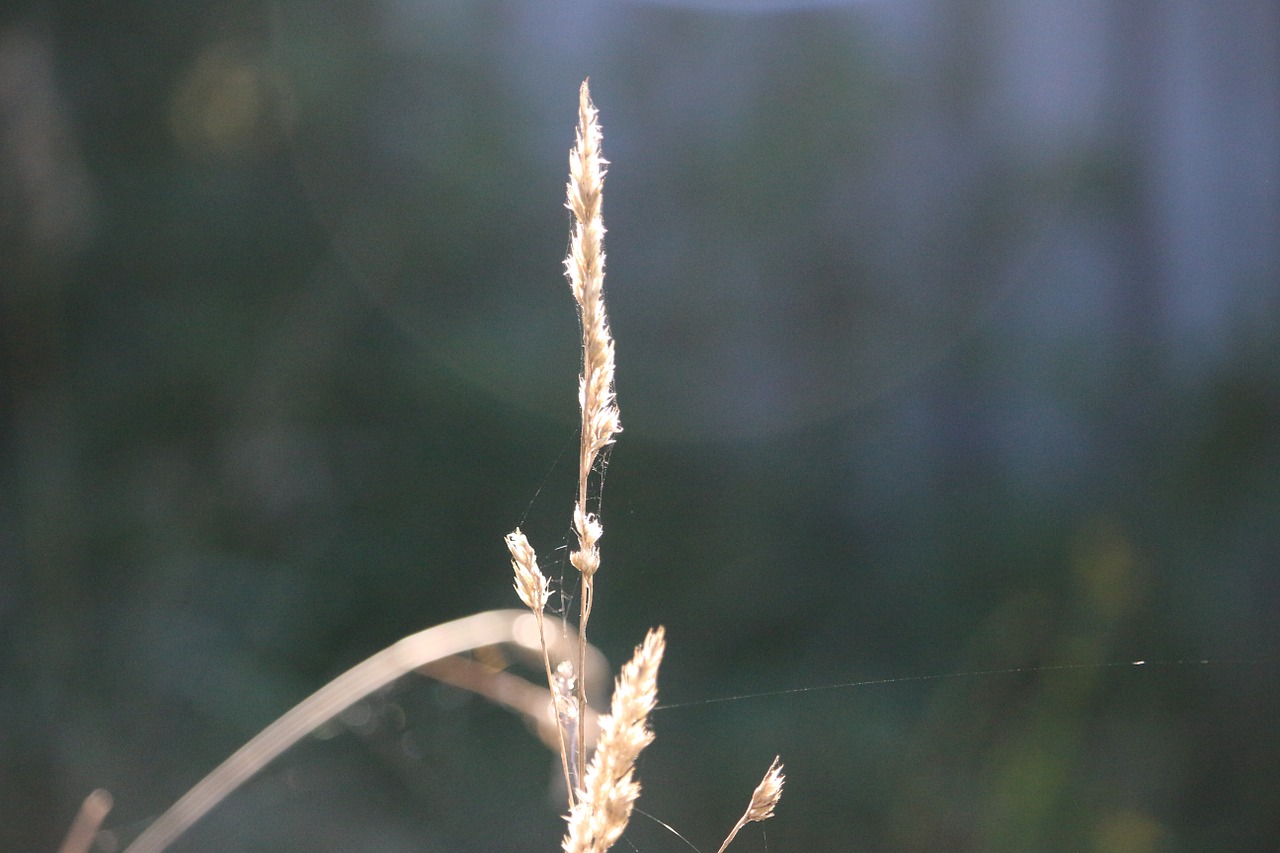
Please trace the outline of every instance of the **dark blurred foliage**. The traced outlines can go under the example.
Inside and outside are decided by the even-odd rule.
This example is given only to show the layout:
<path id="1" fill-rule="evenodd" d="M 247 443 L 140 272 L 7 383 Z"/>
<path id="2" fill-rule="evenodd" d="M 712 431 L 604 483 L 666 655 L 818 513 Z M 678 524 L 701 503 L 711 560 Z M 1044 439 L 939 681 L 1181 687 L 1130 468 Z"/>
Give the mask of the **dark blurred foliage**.
<path id="1" fill-rule="evenodd" d="M 784 755 L 789 787 L 766 841 L 775 851 L 1280 850 L 1280 578 L 1280 35 L 1273 3 L 1044 2 L 449 2 L 445 0 L 108 2 L 7 3 L 0 37 L 0 849 L 52 851 L 87 792 L 103 786 L 116 798 L 99 850 L 130 839 L 199 777 L 287 707 L 357 660 L 416 629 L 484 608 L 515 605 L 501 536 L 520 523 L 553 567 L 566 532 L 574 478 L 576 324 L 560 265 L 569 226 L 562 199 L 578 82 L 589 74 L 605 130 L 609 280 L 624 432 L 610 460 L 594 637 L 617 662 L 653 623 L 670 632 L 657 741 L 643 761 L 644 809 L 712 851 L 776 752 Z M 409 679 L 288 754 L 189 833 L 179 850 L 548 851 L 559 842 L 556 765 L 514 717 L 424 679 Z M 638 817 L 624 850 L 689 849 L 659 825 Z M 692 705 L 702 699 L 882 679 L 899 681 Z M 1015 668 L 1018 672 L 923 680 L 914 677 Z M 767 849 L 756 826 L 733 849 Z"/>

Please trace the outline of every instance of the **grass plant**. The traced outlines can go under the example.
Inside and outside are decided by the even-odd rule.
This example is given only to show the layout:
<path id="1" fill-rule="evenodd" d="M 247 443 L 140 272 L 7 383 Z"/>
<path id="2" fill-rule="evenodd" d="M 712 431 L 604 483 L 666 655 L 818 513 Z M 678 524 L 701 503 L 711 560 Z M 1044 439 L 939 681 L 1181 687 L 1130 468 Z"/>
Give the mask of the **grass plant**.
<path id="1" fill-rule="evenodd" d="M 606 162 L 601 155 L 602 133 L 586 80 L 580 87 L 575 145 L 571 151 L 567 206 L 574 218 L 565 268 L 582 325 L 582 368 L 578 391 L 581 419 L 577 493 L 571 523 L 578 544 L 568 557 L 579 576 L 577 626 L 546 613 L 552 584 L 538 566 L 536 552 L 520 528 L 507 535 L 516 593 L 528 610 L 488 611 L 441 624 L 410 635 L 349 669 L 292 708 L 231 755 L 162 814 L 127 847 L 125 853 L 160 853 L 241 785 L 295 743 L 353 705 L 414 670 L 471 690 L 526 716 L 547 746 L 559 754 L 568 806 L 563 853 L 603 853 L 613 847 L 626 830 L 642 788 L 636 776 L 636 759 L 655 737 L 648 720 L 657 703 L 657 676 L 667 644 L 663 627 L 652 628 L 616 678 L 608 714 L 598 718 L 589 700 L 605 679 L 603 657 L 588 641 L 603 528 L 599 515 L 598 473 L 601 456 L 621 430 L 614 386 L 615 350 L 605 311 L 602 201 Z M 465 653 L 499 644 L 535 655 L 547 681 L 544 688 L 506 672 L 494 672 L 469 662 Z M 781 795 L 784 778 L 780 760 L 775 758 L 739 819 L 718 849 L 723 853 L 744 826 L 771 818 Z M 112 801 L 105 791 L 95 791 L 87 800 L 61 849 L 62 853 L 87 853 Z"/>
<path id="2" fill-rule="evenodd" d="M 629 823 L 641 787 L 635 776 L 636 758 L 654 740 L 647 718 L 657 703 L 657 674 L 666 645 L 664 629 L 652 628 L 617 678 L 609 715 L 600 721 L 600 736 L 588 766 L 584 727 L 573 724 L 587 713 L 585 656 L 603 529 L 599 514 L 587 511 L 591 480 L 601 453 L 622 430 L 615 396 L 615 346 L 608 327 L 603 290 L 605 263 L 602 205 L 606 162 L 601 153 L 602 132 L 586 80 L 579 91 L 579 119 L 572 151 L 566 204 L 574 218 L 565 269 L 579 313 L 582 336 L 582 373 L 578 381 L 581 421 L 577 496 L 572 521 L 579 548 L 569 556 L 580 577 L 577 672 L 567 672 L 563 661 L 558 667 L 560 676 L 553 675 L 549 655 L 544 653 L 545 668 L 553 697 L 570 809 L 562 849 L 567 853 L 604 853 L 616 843 Z M 535 552 L 519 528 L 508 536 L 517 592 L 542 626 L 542 614 L 549 595 L 549 582 L 538 569 Z M 745 823 L 768 819 L 781 795 L 783 777 L 777 758 L 756 790 L 746 813 L 721 845 L 722 853 Z"/>

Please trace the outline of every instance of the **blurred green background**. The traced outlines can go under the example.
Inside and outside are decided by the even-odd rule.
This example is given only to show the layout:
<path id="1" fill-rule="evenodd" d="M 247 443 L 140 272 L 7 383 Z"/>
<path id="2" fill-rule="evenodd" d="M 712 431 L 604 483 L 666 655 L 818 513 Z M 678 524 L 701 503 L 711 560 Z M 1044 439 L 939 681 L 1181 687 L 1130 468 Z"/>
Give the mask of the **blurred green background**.
<path id="1" fill-rule="evenodd" d="M 605 133 L 609 292 L 624 427 L 608 471 L 594 637 L 616 663 L 657 623 L 670 639 L 655 744 L 642 760 L 643 809 L 713 851 L 776 752 L 789 777 L 777 819 L 742 834 L 735 851 L 1259 851 L 1280 849 L 1280 534 L 1280 29 L 1273 2 L 643 2 L 30 0 L 6 4 L 0 25 L 0 849 L 52 852 L 87 792 L 104 786 L 116 800 L 97 850 L 117 849 L 254 732 L 335 674 L 412 630 L 515 601 L 502 536 L 520 524 L 558 574 L 575 485 L 577 322 L 560 266 L 569 231 L 563 197 L 579 82 L 589 74 Z M 413 677 L 288 754 L 197 826 L 176 849 L 191 851 L 547 851 L 559 844 L 558 766 L 511 714 Z M 690 848 L 654 822 L 639 817 L 620 849 L 656 853 Z M 879 679 L 902 681 L 693 705 L 700 700 Z M 918 680 L 914 676 L 1026 667 L 1019 673 Z"/>

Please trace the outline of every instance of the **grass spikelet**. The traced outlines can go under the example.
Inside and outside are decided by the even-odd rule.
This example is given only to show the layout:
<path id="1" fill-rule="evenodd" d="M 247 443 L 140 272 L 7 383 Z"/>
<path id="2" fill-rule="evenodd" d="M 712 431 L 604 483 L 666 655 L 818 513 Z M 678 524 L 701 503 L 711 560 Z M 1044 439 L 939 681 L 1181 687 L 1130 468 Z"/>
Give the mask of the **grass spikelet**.
<path id="1" fill-rule="evenodd" d="M 640 753 L 654 739 L 647 720 L 657 700 L 657 674 L 665 648 L 664 630 L 660 627 L 650 631 L 631 659 L 622 669 L 616 683 L 609 715 L 600 720 L 601 731 L 596 749 L 568 818 L 568 830 L 562 843 L 563 853 L 604 853 L 621 837 L 630 819 L 635 802 L 640 792 L 640 784 L 634 777 L 635 763 Z"/>
<path id="2" fill-rule="evenodd" d="M 554 718 L 569 804 L 573 805 L 575 768 L 570 766 L 571 750 L 580 745 L 576 739 L 572 744 L 566 741 L 568 730 L 564 720 L 585 718 L 585 711 L 580 706 L 571 715 L 564 703 L 572 701 L 557 689 L 558 680 L 553 676 L 543 620 L 544 609 L 550 594 L 549 582 L 538 567 L 535 551 L 523 532 L 518 528 L 504 538 L 511 555 L 514 575 L 514 587 L 520 599 L 532 612 L 535 617 L 545 673 L 552 696 Z M 573 736 L 578 737 L 578 728 L 574 727 Z"/>
<path id="3" fill-rule="evenodd" d="M 535 552 L 525 535 L 518 528 L 504 538 L 511 554 L 514 574 L 514 587 L 521 601 L 537 615 L 542 613 L 550 594 L 550 588 L 547 580 L 538 567 Z"/>
<path id="4" fill-rule="evenodd" d="M 767 772 L 754 791 L 749 806 L 725 839 L 717 853 L 724 853 L 738 832 L 750 822 L 761 822 L 773 816 L 775 807 L 780 799 L 785 778 L 782 772 L 783 766 L 780 762 L 780 757 L 775 757 Z"/>

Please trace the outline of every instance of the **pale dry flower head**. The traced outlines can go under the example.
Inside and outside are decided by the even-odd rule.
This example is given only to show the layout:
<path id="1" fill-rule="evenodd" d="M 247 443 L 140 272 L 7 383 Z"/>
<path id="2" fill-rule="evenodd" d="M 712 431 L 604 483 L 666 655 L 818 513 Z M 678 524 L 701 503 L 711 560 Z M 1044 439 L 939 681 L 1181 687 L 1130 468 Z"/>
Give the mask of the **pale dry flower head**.
<path id="1" fill-rule="evenodd" d="M 785 777 L 782 771 L 783 767 L 780 761 L 780 756 L 776 756 L 769 769 L 753 793 L 752 799 L 745 816 L 745 822 L 758 822 L 763 821 L 773 816 L 774 810 L 781 796 Z"/>
<path id="2" fill-rule="evenodd" d="M 518 528 L 504 538 L 511 555 L 514 578 L 513 586 L 521 600 L 532 612 L 536 619 L 545 672 L 553 701 L 552 713 L 555 720 L 563 771 L 568 794 L 572 802 L 574 770 L 570 765 L 571 744 L 565 740 L 569 733 L 564 724 L 567 700 L 556 691 L 556 681 L 553 677 L 543 622 L 543 613 L 550 594 L 550 584 L 538 567 L 535 552 L 522 530 Z M 585 708 L 576 708 L 574 718 L 585 715 Z"/>
<path id="3" fill-rule="evenodd" d="M 550 594 L 549 583 L 538 567 L 535 552 L 525 535 L 518 528 L 504 538 L 511 555 L 514 574 L 514 587 L 521 601 L 535 613 L 542 613 Z"/>
<path id="4" fill-rule="evenodd" d="M 764 821 L 773 816 L 775 808 L 780 799 L 785 778 L 780 760 L 780 756 L 776 756 L 765 775 L 754 791 L 748 808 L 732 829 L 716 853 L 724 853 L 739 831 L 749 823 Z"/>
<path id="5" fill-rule="evenodd" d="M 609 332 L 603 297 L 605 254 L 603 248 L 602 192 L 607 163 L 601 155 L 602 131 L 598 122 L 598 113 L 590 98 L 588 84 L 585 80 L 580 89 L 579 122 L 575 135 L 576 143 L 569 156 L 570 168 L 566 205 L 574 215 L 569 254 L 565 261 L 566 274 L 580 311 L 583 340 L 583 370 L 579 385 L 579 398 L 582 420 L 579 505 L 585 504 L 585 482 L 596 457 L 621 429 L 614 391 L 614 343 Z"/>
<path id="6" fill-rule="evenodd" d="M 570 561 L 583 576 L 589 578 L 593 576 L 598 568 L 600 560 L 598 542 L 603 533 L 602 526 L 597 515 L 585 512 L 579 504 L 575 506 L 573 527 L 581 548 L 570 555 Z"/>
<path id="7" fill-rule="evenodd" d="M 659 627 L 649 631 L 643 643 L 636 648 L 633 658 L 623 667 L 615 685 L 610 714 L 600 720 L 600 732 L 596 750 L 587 768 L 583 783 L 568 817 L 568 831 L 562 843 L 563 853 L 604 853 L 620 838 L 628 823 L 636 800 L 640 793 L 640 784 L 634 777 L 635 763 L 640 753 L 654 738 L 648 726 L 648 717 L 657 702 L 657 675 L 665 647 L 664 630 Z"/>

